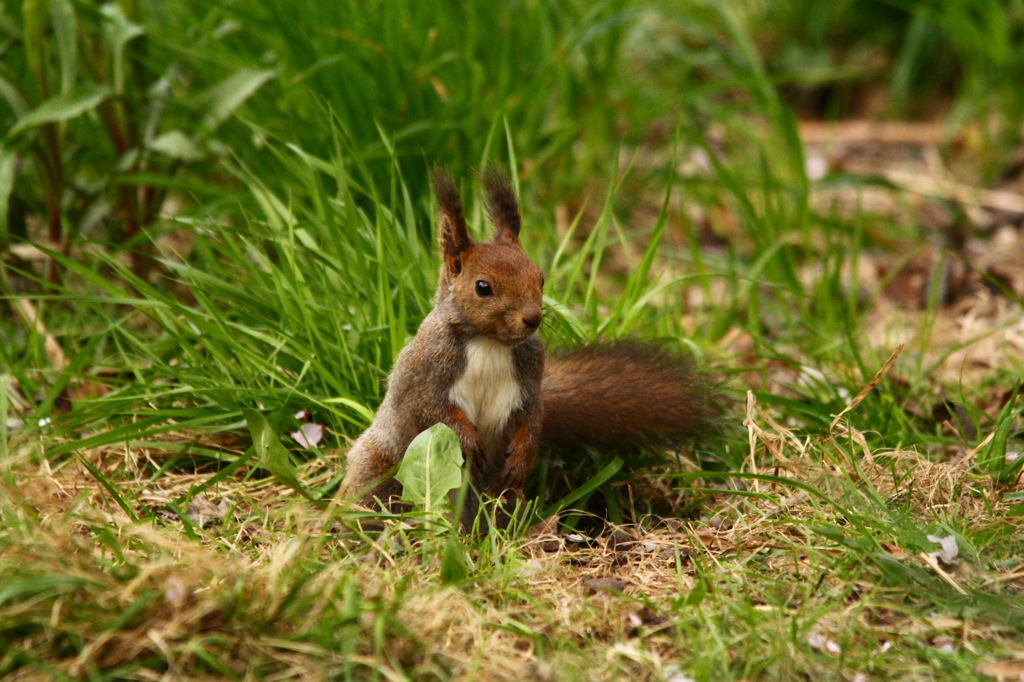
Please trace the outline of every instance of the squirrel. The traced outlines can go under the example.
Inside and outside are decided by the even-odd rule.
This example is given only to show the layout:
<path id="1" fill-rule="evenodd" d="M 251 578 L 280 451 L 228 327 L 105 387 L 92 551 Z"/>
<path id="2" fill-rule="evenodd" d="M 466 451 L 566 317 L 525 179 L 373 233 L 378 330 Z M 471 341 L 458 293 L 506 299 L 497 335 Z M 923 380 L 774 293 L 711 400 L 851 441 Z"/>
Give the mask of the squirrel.
<path id="1" fill-rule="evenodd" d="M 455 430 L 469 467 L 473 493 L 501 500 L 522 499 L 525 480 L 541 449 L 551 447 L 567 451 L 589 447 L 608 452 L 628 453 L 652 446 L 672 446 L 713 431 L 718 410 L 714 391 L 690 355 L 655 344 L 627 341 L 594 344 L 547 356 L 537 333 L 543 318 L 542 298 L 544 274 L 519 245 L 520 213 L 514 189 L 503 171 L 492 165 L 481 174 L 486 210 L 495 232 L 492 242 L 476 243 L 469 237 L 459 192 L 450 174 L 439 169 L 432 173 L 432 189 L 439 208 L 438 233 L 442 261 L 434 306 L 408 345 L 400 352 L 389 375 L 385 397 L 371 425 L 350 447 L 341 496 L 360 499 L 365 507 L 397 499 L 401 485 L 387 477 L 400 462 L 410 442 L 422 431 L 439 422 Z M 477 497 L 463 509 L 463 526 L 472 525 L 479 502 Z"/>

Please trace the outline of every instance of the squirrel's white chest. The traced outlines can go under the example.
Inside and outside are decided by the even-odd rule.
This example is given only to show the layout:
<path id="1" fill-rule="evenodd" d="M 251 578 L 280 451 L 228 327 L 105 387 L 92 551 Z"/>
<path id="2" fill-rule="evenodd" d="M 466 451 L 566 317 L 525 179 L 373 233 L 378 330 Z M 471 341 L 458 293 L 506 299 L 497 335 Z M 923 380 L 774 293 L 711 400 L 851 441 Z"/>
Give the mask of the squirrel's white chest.
<path id="1" fill-rule="evenodd" d="M 503 438 L 505 427 L 512 412 L 520 407 L 522 399 L 521 387 L 516 379 L 511 349 L 495 340 L 477 337 L 468 343 L 465 369 L 450 391 L 450 399 L 463 411 L 479 432 L 485 449 L 494 456 L 504 447 Z"/>

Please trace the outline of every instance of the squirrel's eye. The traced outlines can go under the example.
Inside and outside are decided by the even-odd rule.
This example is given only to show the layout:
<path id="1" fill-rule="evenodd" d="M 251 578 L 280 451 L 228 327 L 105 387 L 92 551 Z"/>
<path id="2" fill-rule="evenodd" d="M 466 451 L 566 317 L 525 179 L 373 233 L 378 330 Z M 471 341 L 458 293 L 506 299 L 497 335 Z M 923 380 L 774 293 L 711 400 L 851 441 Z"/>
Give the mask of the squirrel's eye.
<path id="1" fill-rule="evenodd" d="M 493 291 L 490 284 L 488 282 L 481 280 L 477 281 L 475 286 L 476 294 L 481 297 L 488 297 L 493 295 Z"/>

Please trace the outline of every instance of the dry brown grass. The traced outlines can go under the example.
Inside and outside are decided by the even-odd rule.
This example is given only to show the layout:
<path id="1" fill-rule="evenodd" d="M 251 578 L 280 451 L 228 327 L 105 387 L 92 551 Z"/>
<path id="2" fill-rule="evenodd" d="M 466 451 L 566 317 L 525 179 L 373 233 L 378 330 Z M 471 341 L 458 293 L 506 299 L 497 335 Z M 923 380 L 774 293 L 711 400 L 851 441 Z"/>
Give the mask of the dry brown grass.
<path id="1" fill-rule="evenodd" d="M 13 469 L 17 487 L 4 487 L 0 558 L 5 587 L 0 588 L 0 626 L 8 646 L 0 662 L 14 680 L 101 675 L 139 679 L 263 678 L 268 679 L 494 679 L 680 679 L 683 673 L 786 680 L 797 670 L 816 679 L 848 679 L 856 673 L 913 678 L 940 664 L 961 671 L 987 652 L 1012 651 L 1019 612 L 1015 596 L 1024 584 L 1018 545 L 966 550 L 947 574 L 979 599 L 1010 597 L 1002 614 L 973 610 L 918 557 L 920 528 L 954 523 L 962 539 L 1012 521 L 987 479 L 959 462 L 937 462 L 914 452 L 868 452 L 863 435 L 845 421 L 830 435 L 810 439 L 782 426 L 751 404 L 747 420 L 756 472 L 780 477 L 772 480 L 747 479 L 704 499 L 709 521 L 640 519 L 641 524 L 609 529 L 599 538 L 557 532 L 554 523 L 541 524 L 521 538 L 483 538 L 463 546 L 473 566 L 468 581 L 448 586 L 438 579 L 442 543 L 398 526 L 370 540 L 339 530 L 331 511 L 319 512 L 271 479 L 237 476 L 205 494 L 208 517 L 193 499 L 190 528 L 166 506 L 210 474 L 171 470 L 154 485 L 138 473 L 145 458 L 159 464 L 164 453 L 137 448 L 95 450 L 82 455 L 121 488 L 145 522 L 133 522 L 74 457 L 52 469 L 44 460 L 25 460 Z M 302 475 L 311 484 L 331 475 L 325 463 L 312 463 Z M 903 579 L 885 573 L 885 561 L 903 567 Z"/>

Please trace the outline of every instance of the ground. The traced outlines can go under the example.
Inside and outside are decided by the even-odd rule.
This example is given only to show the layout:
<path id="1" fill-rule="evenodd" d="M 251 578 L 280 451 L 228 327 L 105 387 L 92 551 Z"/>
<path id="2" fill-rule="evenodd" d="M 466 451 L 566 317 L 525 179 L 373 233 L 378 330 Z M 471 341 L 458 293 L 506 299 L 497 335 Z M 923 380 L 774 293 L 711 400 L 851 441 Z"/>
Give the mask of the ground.
<path id="1" fill-rule="evenodd" d="M 1020 9 L 1012 3 L 738 2 L 472 3 L 455 11 L 434 3 L 324 3 L 313 0 L 85 4 L 56 1 L 0 8 L 3 43 L 0 166 L 0 665 L 6 679 L 769 680 L 1024 680 L 1024 487 L 1024 398 L 1024 163 Z M 537 505 L 512 529 L 470 537 L 419 511 L 361 533 L 354 512 L 335 499 L 347 447 L 372 418 L 389 367 L 429 308 L 437 271 L 427 174 L 438 163 L 457 175 L 474 235 L 486 229 L 472 171 L 488 160 L 510 167 L 524 210 L 523 246 L 546 272 L 544 341 L 552 347 L 630 336 L 691 349 L 731 404 L 717 439 L 623 463 L 601 453 L 571 461 L 547 459 L 530 483 Z"/>

